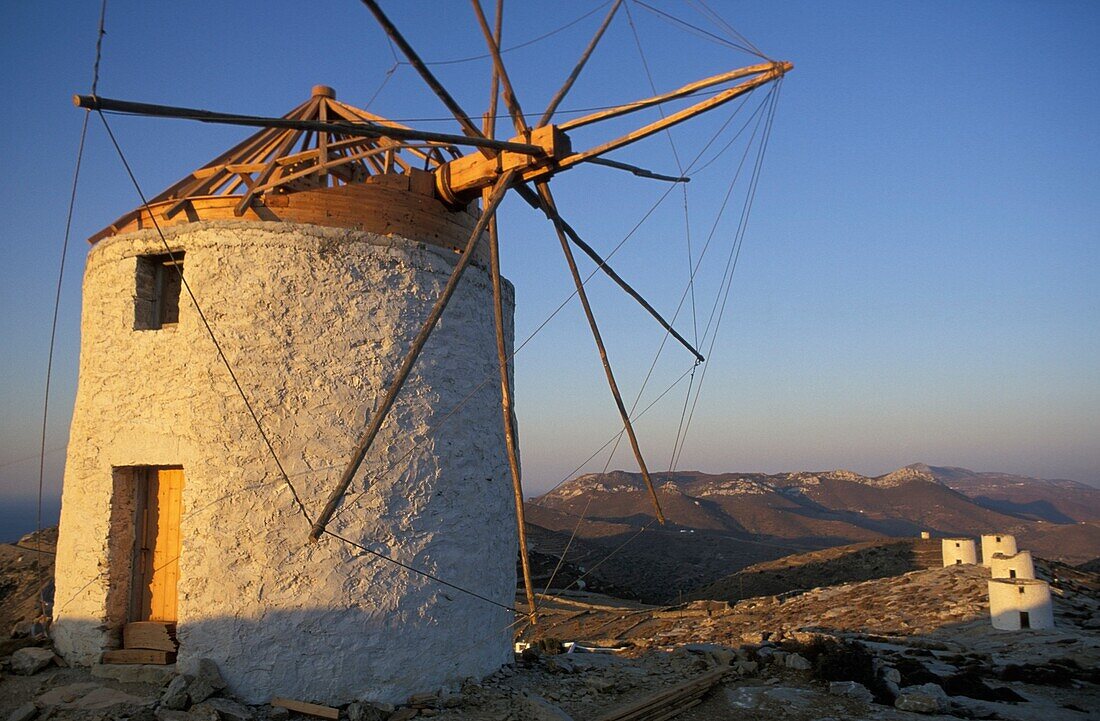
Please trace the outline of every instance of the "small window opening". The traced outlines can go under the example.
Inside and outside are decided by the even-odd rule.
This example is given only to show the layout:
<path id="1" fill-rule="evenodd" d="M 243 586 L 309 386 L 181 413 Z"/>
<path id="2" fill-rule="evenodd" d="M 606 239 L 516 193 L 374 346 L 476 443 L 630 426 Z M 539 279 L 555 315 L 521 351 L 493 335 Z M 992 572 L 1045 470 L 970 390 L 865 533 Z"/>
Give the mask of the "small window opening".
<path id="1" fill-rule="evenodd" d="M 961 559 L 956 559 L 955 562 L 956 565 L 961 565 L 962 563 Z"/>
<path id="2" fill-rule="evenodd" d="M 166 325 L 176 324 L 179 320 L 179 303 L 184 265 L 184 251 L 176 251 L 171 254 L 141 256 L 137 258 L 135 295 L 135 330 L 159 329 Z"/>
<path id="3" fill-rule="evenodd" d="M 1030 621 L 1029 612 L 1021 611 L 1020 614 L 1020 629 L 1030 629 Z"/>
<path id="4" fill-rule="evenodd" d="M 1002 540 L 1001 536 L 995 536 L 995 542 L 999 544 Z"/>
<path id="5" fill-rule="evenodd" d="M 955 546 L 956 548 L 960 548 L 961 546 L 961 544 L 957 542 L 956 541 Z"/>
<path id="6" fill-rule="evenodd" d="M 1018 589 L 1018 591 L 1020 594 L 1024 594 L 1025 592 L 1025 588 L 1022 586 L 1021 585 Z"/>
<path id="7" fill-rule="evenodd" d="M 1010 569 L 1009 572 L 1009 577 L 1011 578 L 1015 578 L 1017 577 L 1016 570 L 1014 569 Z"/>

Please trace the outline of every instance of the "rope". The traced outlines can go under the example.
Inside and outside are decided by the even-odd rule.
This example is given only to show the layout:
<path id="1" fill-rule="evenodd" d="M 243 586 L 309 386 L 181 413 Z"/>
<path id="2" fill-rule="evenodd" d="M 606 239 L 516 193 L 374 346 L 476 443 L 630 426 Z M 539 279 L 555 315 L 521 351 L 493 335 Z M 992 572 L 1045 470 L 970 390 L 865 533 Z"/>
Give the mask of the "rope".
<path id="1" fill-rule="evenodd" d="M 732 181 L 731 181 L 729 190 L 717 217 L 706 245 L 704 247 L 704 253 L 700 255 L 699 263 L 701 264 L 703 256 L 710 243 L 714 236 L 715 230 L 720 219 L 723 213 L 730 194 L 735 186 L 748 153 L 751 148 L 762 120 L 766 117 L 765 130 L 761 143 L 753 173 L 752 179 L 750 182 L 750 191 L 749 196 L 746 200 L 746 206 L 743 210 L 741 222 L 738 227 L 738 231 L 735 235 L 734 242 L 731 246 L 731 254 L 736 248 L 739 256 L 739 250 L 744 234 L 747 222 L 747 217 L 748 213 L 751 209 L 751 199 L 755 196 L 755 192 L 759 176 L 759 172 L 762 162 L 763 152 L 766 147 L 766 140 L 770 131 L 772 118 L 774 117 L 774 112 L 776 103 L 778 83 L 775 89 L 774 87 L 765 99 L 749 119 L 745 126 L 743 126 L 742 131 L 752 122 L 752 118 L 756 116 L 762 108 L 767 106 L 768 110 L 757 119 L 757 123 L 752 135 L 748 143 L 744 154 Z M 691 400 L 691 387 L 690 382 L 688 391 L 685 397 L 684 405 L 682 409 L 679 425 L 670 460 L 668 474 L 669 478 L 678 464 L 683 447 L 686 442 L 688 432 L 690 428 L 692 418 L 700 396 L 702 387 L 706 374 L 706 367 L 704 367 L 703 373 L 700 379 L 699 386 L 697 387 L 694 401 Z M 566 588 L 575 584 L 591 573 L 597 567 L 607 561 L 640 535 L 651 527 L 654 521 L 650 521 L 636 533 L 630 537 L 619 546 L 610 552 L 606 557 L 591 568 L 587 572 L 570 583 Z M 718 290 L 718 295 L 715 300 L 716 306 L 717 304 L 719 295 L 723 300 L 721 309 L 719 313 L 719 323 L 725 308 L 725 302 L 728 298 L 730 288 L 732 284 L 732 274 L 737 262 L 733 262 L 733 267 L 729 269 L 723 281 Z M 591 496 L 576 523 L 570 538 L 560 558 L 554 573 L 551 578 L 551 582 L 564 561 L 565 557 L 573 541 L 579 530 L 580 525 L 584 521 L 587 510 L 591 502 Z M 709 350 L 707 354 L 709 358 L 717 336 L 717 325 L 714 336 L 712 336 Z M 615 451 L 613 450 L 604 469 L 605 474 Z M 657 353 L 658 358 L 667 338 L 667 331 L 666 336 L 662 343 Z M 695 370 L 698 364 L 691 369 L 691 374 L 692 382 L 694 382 Z M 706 147 L 697 155 L 696 160 L 706 151 Z M 673 316 L 675 318 L 683 304 L 683 299 L 682 297 L 681 304 L 677 309 L 677 314 Z M 708 326 L 706 331 L 704 331 L 704 337 L 706 336 L 710 326 L 710 322 L 708 322 Z M 650 369 L 650 375 L 656 363 L 656 357 L 653 364 Z M 691 412 L 687 413 L 688 409 L 689 401 L 691 405 Z M 724 297 L 722 294 L 722 287 L 726 287 Z M 732 139 L 726 146 L 727 149 L 733 142 Z M 563 483 L 564 479 L 556 485 L 555 488 Z M 616 438 L 621 438 L 621 432 Z M 649 380 L 649 375 L 647 375 L 646 382 Z M 697 264 L 695 271 L 697 271 L 699 266 Z M 688 416 L 685 422 L 685 413 Z M 711 319 L 713 319 L 713 306 Z M 686 296 L 687 289 L 684 290 Z M 616 439 L 616 449 L 618 444 Z M 739 137 L 741 131 L 737 134 Z"/>
<path id="2" fill-rule="evenodd" d="M 733 48 L 764 59 L 769 59 L 738 33 L 741 38 L 749 47 L 732 42 L 654 7 L 640 0 L 634 0 L 637 5 L 649 11 L 669 23 L 680 26 L 692 33 L 727 47 Z"/>
<path id="3" fill-rule="evenodd" d="M 772 100 L 752 177 L 750 181 L 750 189 L 735 238 L 735 251 L 729 271 L 726 286 L 714 331 L 709 342 L 712 350 L 716 340 L 732 285 L 732 278 L 739 259 L 740 251 L 757 188 L 764 157 L 770 137 L 782 81 L 780 80 L 771 96 Z M 690 427 L 701 393 L 709 364 L 704 369 L 688 419 L 686 427 Z M 680 450 L 682 454 L 683 443 Z"/>
<path id="4" fill-rule="evenodd" d="M 44 586 L 44 581 L 41 562 L 41 543 L 44 471 L 50 393 L 54 353 L 56 346 L 56 336 L 66 259 L 70 239 L 77 191 L 88 126 L 88 116 L 85 115 L 81 128 L 67 213 L 55 292 L 50 331 L 43 402 L 37 492 L 35 537 L 39 552 L 35 559 L 36 574 L 39 590 Z M 95 94 L 99 78 L 99 70 L 102 54 L 102 39 L 105 34 L 104 26 L 107 0 L 103 0 L 101 5 L 93 67 L 92 94 Z M 41 614 L 46 613 L 41 595 L 38 600 Z"/>
<path id="5" fill-rule="evenodd" d="M 577 24 L 610 4 L 611 0 L 608 0 L 571 21 L 553 30 L 532 39 L 500 50 L 502 55 L 537 43 L 549 38 Z M 437 66 L 459 64 L 492 58 L 492 54 L 487 53 L 479 55 L 453 59 L 433 61 L 423 63 L 429 66 Z M 402 64 L 408 65 L 410 63 L 404 62 Z"/>
<path id="6" fill-rule="evenodd" d="M 695 0 L 693 1 L 701 7 L 703 13 L 719 26 L 724 28 L 734 37 L 742 41 L 753 50 L 756 54 L 765 59 L 769 59 L 755 44 L 748 40 L 748 38 L 738 31 L 728 22 L 706 4 L 705 0 Z M 694 0 L 688 0 L 689 4 Z"/>
<path id="7" fill-rule="evenodd" d="M 367 547 L 326 528 L 323 532 L 328 535 L 340 540 L 351 546 L 413 573 L 503 609 L 516 613 L 522 613 L 517 609 L 508 605 L 500 603 L 482 595 L 445 580 L 428 572 L 405 563 Z"/>

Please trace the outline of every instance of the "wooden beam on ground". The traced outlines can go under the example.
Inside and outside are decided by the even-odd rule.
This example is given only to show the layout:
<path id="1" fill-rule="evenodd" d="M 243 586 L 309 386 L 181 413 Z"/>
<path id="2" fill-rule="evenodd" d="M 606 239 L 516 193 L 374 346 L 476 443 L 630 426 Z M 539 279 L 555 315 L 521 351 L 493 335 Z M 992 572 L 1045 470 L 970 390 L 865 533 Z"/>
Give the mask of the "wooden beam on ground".
<path id="1" fill-rule="evenodd" d="M 151 622 L 132 622 L 123 626 L 123 648 L 128 649 L 138 649 L 174 652 L 178 649 L 175 634 L 175 623 Z"/>
<path id="2" fill-rule="evenodd" d="M 698 704 L 703 696 L 722 680 L 730 669 L 727 667 L 712 671 L 673 687 L 659 691 L 600 716 L 596 721 L 665 721 Z"/>
<path id="3" fill-rule="evenodd" d="M 176 653 L 171 651 L 138 649 L 116 649 L 102 652 L 101 663 L 110 665 L 123 664 L 133 664 L 166 665 L 174 663 L 176 659 Z"/>
<path id="4" fill-rule="evenodd" d="M 339 709 L 312 703 L 279 697 L 273 697 L 270 703 L 271 706 L 283 708 L 292 711 L 335 721 L 339 719 Z"/>

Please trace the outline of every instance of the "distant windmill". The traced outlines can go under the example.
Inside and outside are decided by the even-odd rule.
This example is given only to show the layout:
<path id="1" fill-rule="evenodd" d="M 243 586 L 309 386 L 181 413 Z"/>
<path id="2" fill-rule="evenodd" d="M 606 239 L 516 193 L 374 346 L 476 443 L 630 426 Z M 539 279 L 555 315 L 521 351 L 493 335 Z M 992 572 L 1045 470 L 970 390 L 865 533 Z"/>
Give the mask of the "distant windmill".
<path id="1" fill-rule="evenodd" d="M 495 472 L 501 451 L 492 442 L 500 432 L 509 469 L 530 621 L 536 622 L 536 600 L 526 546 L 520 465 L 511 386 L 510 298 L 500 271 L 496 211 L 510 189 L 552 222 L 595 341 L 622 424 L 659 520 L 665 517 L 613 372 L 573 251 L 578 248 L 699 360 L 704 357 L 560 217 L 550 185 L 554 175 L 588 164 L 600 164 L 659 179 L 680 180 L 604 157 L 776 81 L 793 67 L 773 60 L 727 72 L 648 98 L 554 124 L 553 117 L 621 6 L 617 0 L 538 121 L 529 125 L 500 54 L 500 3 L 493 30 L 478 0 L 471 3 L 493 62 L 491 100 L 481 126 L 455 101 L 374 0 L 363 0 L 388 36 L 456 119 L 462 135 L 416 130 L 338 101 L 332 88 L 317 86 L 308 100 L 280 118 L 235 115 L 81 95 L 73 101 L 88 110 L 197 120 L 264 128 L 96 234 L 86 276 L 82 370 L 65 483 L 60 551 L 107 565 L 109 579 L 80 592 L 91 571 L 59 560 L 58 595 L 85 594 L 72 608 L 102 621 L 96 629 L 79 625 L 72 611 L 61 611 L 58 630 L 61 651 L 81 663 L 111 646 L 110 630 L 148 623 L 177 624 L 181 666 L 219 658 L 232 685 L 246 698 L 314 689 L 314 698 L 356 698 L 368 687 L 392 699 L 455 676 L 432 642 L 487 633 L 490 618 L 467 611 L 442 585 L 507 610 L 507 559 L 467 557 L 466 583 L 449 582 L 418 567 L 421 559 L 458 561 L 439 544 L 483 543 L 486 556 L 504 547 L 493 515 L 502 513 L 497 488 L 482 483 Z M 377 577 L 378 595 L 344 573 L 291 573 L 293 567 L 348 569 L 347 547 L 296 546 L 283 531 L 287 517 L 264 502 L 225 513 L 193 533 L 178 519 L 206 502 L 220 515 L 217 497 L 255 455 L 253 439 L 220 438 L 234 384 L 290 490 L 315 542 L 326 534 L 436 583 Z M 489 329 L 475 309 L 490 302 L 501 413 L 491 429 L 480 410 L 467 408 L 453 448 L 434 447 L 425 468 L 397 469 L 378 487 L 378 514 L 333 531 L 340 506 L 357 476 L 371 493 L 372 472 L 359 473 L 364 463 L 402 460 L 387 450 L 403 433 L 415 443 L 433 423 L 435 395 L 451 392 L 455 375 L 484 373 Z M 282 667 L 294 653 L 379 654 L 384 639 L 402 638 L 423 647 L 363 672 L 336 666 L 258 675 L 257 668 Z M 574 149 L 569 132 L 703 92 L 699 102 L 587 149 Z M 271 440 L 286 435 L 300 457 L 320 460 L 327 452 L 340 459 L 344 470 L 332 488 L 297 491 Z M 264 319 L 297 314 L 298 293 L 318 328 L 295 322 L 286 339 L 267 348 L 250 348 L 251 320 L 202 303 L 225 299 Z M 234 370 L 269 379 L 298 417 L 272 402 L 265 411 L 246 395 Z M 349 419 L 364 404 L 373 407 L 350 455 L 334 448 Z M 494 642 L 461 656 L 469 675 L 499 665 L 502 650 Z M 232 377 L 232 386 L 192 354 L 208 334 Z M 494 137 L 498 97 L 502 98 L 516 134 L 506 141 Z M 216 578 L 239 585 L 229 591 L 226 620 L 215 617 Z M 488 269 L 485 292 L 460 282 L 471 266 Z M 134 283 L 132 329 L 116 318 L 130 298 L 120 285 Z M 338 406 L 311 400 L 330 385 L 339 385 Z M 180 325 L 177 342 L 138 332 Z M 327 490 L 323 507 L 312 517 L 307 508 L 313 490 Z M 409 537 L 408 562 L 375 547 L 400 547 Z M 217 641 L 228 633 L 242 648 L 222 652 Z M 439 256 L 451 264 L 445 283 L 437 283 Z M 235 596 L 260 593 L 265 603 L 249 606 Z M 193 309 L 177 299 L 194 284 Z M 449 345 L 432 351 L 433 332 Z M 86 551 L 88 543 L 103 545 L 99 557 Z M 423 617 L 449 627 L 429 630 Z M 260 611 L 269 622 L 241 618 Z"/>

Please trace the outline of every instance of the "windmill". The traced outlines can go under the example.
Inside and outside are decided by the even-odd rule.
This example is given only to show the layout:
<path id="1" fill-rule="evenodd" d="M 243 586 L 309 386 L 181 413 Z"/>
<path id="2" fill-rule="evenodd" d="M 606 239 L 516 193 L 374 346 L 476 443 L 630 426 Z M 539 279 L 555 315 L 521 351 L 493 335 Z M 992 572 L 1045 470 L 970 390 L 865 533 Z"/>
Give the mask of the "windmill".
<path id="1" fill-rule="evenodd" d="M 551 186 L 556 175 L 588 165 L 603 165 L 662 180 L 683 180 L 605 157 L 615 151 L 660 133 L 781 79 L 793 65 L 771 60 L 705 78 L 664 93 L 554 123 L 555 115 L 623 3 L 614 1 L 586 48 L 537 121 L 529 123 L 502 57 L 500 42 L 501 3 L 497 4 L 495 29 L 478 0 L 472 2 L 476 20 L 493 63 L 491 103 L 481 126 L 459 105 L 375 0 L 362 0 L 391 41 L 456 120 L 462 133 L 439 133 L 412 128 L 340 102 L 331 88 L 316 85 L 309 99 L 280 118 L 232 114 L 83 95 L 74 96 L 75 105 L 93 111 L 188 119 L 262 129 L 93 236 L 92 242 L 153 229 L 164 243 L 166 252 L 147 270 L 156 288 L 172 283 L 173 268 L 184 285 L 183 259 L 165 238 L 164 230 L 178 223 L 273 220 L 403 234 L 414 224 L 417 238 L 456 254 L 452 269 L 415 334 L 402 347 L 338 480 L 329 489 L 323 507 L 311 518 L 295 492 L 295 500 L 309 522 L 308 538 L 316 542 L 326 534 L 381 558 L 386 556 L 330 529 L 347 492 L 376 448 L 384 428 L 471 265 L 487 265 L 500 396 L 499 420 L 510 479 L 530 622 L 537 623 L 537 605 L 526 546 L 522 484 L 511 385 L 506 289 L 500 270 L 497 211 L 510 190 L 545 215 L 554 229 L 593 337 L 617 412 L 659 521 L 664 517 L 649 469 L 618 386 L 573 250 L 588 256 L 605 275 L 642 306 L 657 324 L 701 362 L 704 357 L 560 215 Z M 574 148 L 571 132 L 583 128 L 599 130 L 606 122 L 686 98 L 691 105 L 585 148 Z M 513 127 L 508 139 L 497 138 L 494 120 L 501 100 Z M 147 311 L 153 324 L 164 321 L 165 308 L 154 297 Z M 243 396 L 229 360 L 219 345 L 218 351 Z M 424 228 L 440 228 L 437 241 L 425 236 Z M 364 203 L 372 203 L 370 220 L 364 220 Z M 455 225 L 461 226 L 464 242 L 456 242 Z M 275 456 L 268 436 L 259 428 L 264 441 Z M 168 498 L 175 476 L 167 475 Z M 323 210 L 313 201 L 324 196 Z M 293 492 L 287 472 L 279 470 Z M 201 311 L 202 324 L 214 335 Z M 373 201 L 361 192 L 369 187 Z"/>

